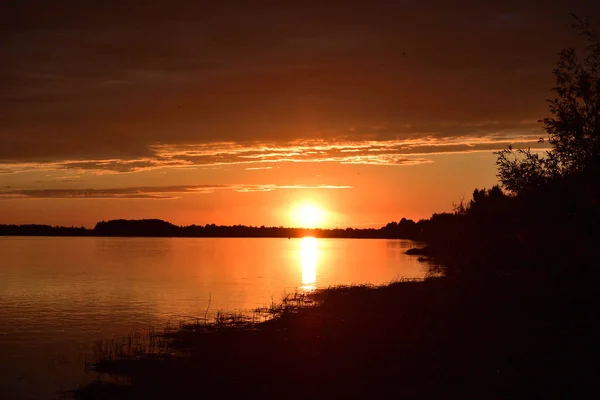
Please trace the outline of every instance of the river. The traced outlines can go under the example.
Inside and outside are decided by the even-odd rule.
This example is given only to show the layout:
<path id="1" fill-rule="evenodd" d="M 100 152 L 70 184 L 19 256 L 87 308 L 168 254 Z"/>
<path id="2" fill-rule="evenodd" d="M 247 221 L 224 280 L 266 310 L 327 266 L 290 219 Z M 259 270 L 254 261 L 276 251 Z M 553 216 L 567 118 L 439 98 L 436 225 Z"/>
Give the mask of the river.
<path id="1" fill-rule="evenodd" d="M 213 316 L 218 310 L 246 312 L 280 299 L 285 292 L 308 291 L 327 286 L 366 283 L 381 284 L 402 278 L 421 278 L 427 273 L 428 265 L 403 253 L 416 243 L 406 240 L 346 239 L 214 238 L 0 237 L 0 399 L 42 399 L 57 398 L 60 390 L 73 389 L 95 377 L 92 373 L 84 371 L 85 360 L 89 360 L 93 344 L 98 340 L 122 336 L 135 331 L 171 324 L 194 317 Z"/>

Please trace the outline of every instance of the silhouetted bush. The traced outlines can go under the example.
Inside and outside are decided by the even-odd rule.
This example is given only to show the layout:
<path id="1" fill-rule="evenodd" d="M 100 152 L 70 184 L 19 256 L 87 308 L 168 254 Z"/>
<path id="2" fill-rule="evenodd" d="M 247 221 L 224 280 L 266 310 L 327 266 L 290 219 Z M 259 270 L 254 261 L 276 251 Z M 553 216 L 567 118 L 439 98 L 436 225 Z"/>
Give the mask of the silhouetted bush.
<path id="1" fill-rule="evenodd" d="M 504 187 L 510 192 L 518 194 L 537 189 L 552 181 L 578 174 L 590 168 L 597 171 L 600 163 L 600 39 L 598 33 L 590 29 L 589 22 L 578 19 L 573 27 L 588 40 L 588 44 L 584 50 L 583 57 L 578 57 L 575 48 L 565 48 L 560 54 L 560 58 L 554 71 L 556 85 L 553 89 L 556 96 L 548 101 L 551 116 L 540 120 L 548 134 L 547 142 L 551 145 L 551 150 L 546 152 L 544 157 L 529 150 L 520 149 L 514 152 L 511 146 L 498 153 L 498 175 Z"/>

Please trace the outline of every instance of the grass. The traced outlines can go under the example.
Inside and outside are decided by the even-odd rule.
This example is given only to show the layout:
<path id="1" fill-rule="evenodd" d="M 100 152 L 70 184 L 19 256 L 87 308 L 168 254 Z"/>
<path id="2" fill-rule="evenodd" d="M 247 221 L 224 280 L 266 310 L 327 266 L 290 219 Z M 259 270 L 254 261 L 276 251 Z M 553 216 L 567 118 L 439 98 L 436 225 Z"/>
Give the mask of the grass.
<path id="1" fill-rule="evenodd" d="M 599 334 L 595 280 L 552 279 L 529 276 L 520 278 L 506 277 L 485 281 L 436 277 L 422 281 L 402 281 L 383 286 L 345 286 L 318 290 L 308 294 L 293 293 L 249 315 L 219 313 L 213 321 L 198 321 L 141 338 L 132 337 L 98 346 L 100 359 L 91 366 L 95 371 L 126 377 L 127 385 L 95 383 L 70 394 L 77 399 L 149 399 L 219 397 L 301 398 L 306 397 L 364 398 L 369 397 L 444 398 L 460 396 L 486 398 L 553 398 L 568 395 L 573 388 L 595 387 L 597 354 L 594 345 Z M 138 342 L 149 342 L 147 348 Z"/>
<path id="2" fill-rule="evenodd" d="M 143 357 L 151 354 L 156 355 L 170 354 L 171 345 L 168 336 L 171 328 L 167 327 L 162 331 L 157 331 L 153 329 L 135 332 L 123 337 L 117 337 L 107 340 L 99 340 L 95 343 L 93 351 L 95 360 L 100 360 L 107 361 L 129 359 Z"/>

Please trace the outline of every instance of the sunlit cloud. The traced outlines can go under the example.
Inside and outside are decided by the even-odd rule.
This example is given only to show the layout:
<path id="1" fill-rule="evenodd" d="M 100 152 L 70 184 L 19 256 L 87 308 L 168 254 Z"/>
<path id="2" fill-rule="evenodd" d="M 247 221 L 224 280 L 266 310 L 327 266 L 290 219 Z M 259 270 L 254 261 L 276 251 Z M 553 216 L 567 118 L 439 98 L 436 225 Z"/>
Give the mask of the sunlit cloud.
<path id="1" fill-rule="evenodd" d="M 238 192 L 269 192 L 277 190 L 296 189 L 351 189 L 353 186 L 343 185 L 282 185 L 270 184 L 258 185 L 229 184 L 225 185 L 193 185 L 171 186 L 141 187 L 131 187 L 100 189 L 15 189 L 0 191 L 0 199 L 54 198 L 73 199 L 175 199 L 180 197 L 185 194 L 208 194 L 213 193 L 218 190 L 232 190 Z M 11 187 L 5 187 L 7 190 Z"/>
<path id="2" fill-rule="evenodd" d="M 276 190 L 281 189 L 351 189 L 353 186 L 343 185 L 243 185 L 240 187 L 233 190 L 240 192 L 267 192 Z"/>
<path id="3" fill-rule="evenodd" d="M 263 170 L 270 170 L 274 168 L 270 166 L 265 166 L 267 167 L 248 167 L 244 169 L 248 171 Z"/>
<path id="4" fill-rule="evenodd" d="M 364 140 L 360 141 L 332 140 L 293 141 L 286 144 L 258 143 L 243 144 L 227 142 L 195 145 L 157 145 L 151 149 L 164 160 L 180 160 L 196 166 L 212 165 L 265 164 L 292 162 L 299 163 L 319 163 L 326 162 L 344 164 L 383 165 L 398 166 L 430 163 L 429 155 L 453 153 L 491 152 L 505 147 L 510 144 L 516 147 L 541 147 L 538 143 L 539 135 L 525 135 L 509 137 L 502 135 L 490 135 L 481 137 L 457 137 L 441 138 L 430 136 L 420 138 L 397 140 Z M 270 168 L 268 167 L 248 167 L 252 168 Z"/>
<path id="5" fill-rule="evenodd" d="M 511 143 L 516 148 L 520 147 L 543 148 L 543 144 L 538 143 L 539 135 L 530 134 L 517 136 L 495 135 L 464 137 L 451 137 L 441 138 L 433 136 L 396 140 L 345 140 L 341 139 L 319 140 L 296 140 L 284 144 L 256 142 L 245 143 L 223 142 L 200 144 L 164 144 L 149 146 L 151 156 L 133 159 L 71 160 L 51 162 L 25 162 L 0 164 L 0 174 L 50 170 L 66 170 L 76 172 L 89 171 L 95 174 L 116 174 L 168 168 L 202 168 L 223 166 L 246 165 L 245 170 L 267 170 L 275 168 L 272 164 L 289 163 L 326 163 L 395 166 L 407 166 L 431 163 L 430 155 L 482 152 L 490 152 L 504 148 Z"/>

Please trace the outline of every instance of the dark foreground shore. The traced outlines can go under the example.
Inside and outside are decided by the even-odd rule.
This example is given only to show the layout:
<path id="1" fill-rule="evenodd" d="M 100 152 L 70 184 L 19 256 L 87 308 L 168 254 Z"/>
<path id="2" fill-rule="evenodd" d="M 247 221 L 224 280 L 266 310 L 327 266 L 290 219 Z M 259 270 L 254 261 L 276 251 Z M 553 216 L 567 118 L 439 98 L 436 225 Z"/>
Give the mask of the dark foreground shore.
<path id="1" fill-rule="evenodd" d="M 200 323 L 186 326 L 160 340 L 168 351 L 183 350 L 183 356 L 118 356 L 115 351 L 93 366 L 97 371 L 128 378 L 129 385 L 92 384 L 67 395 L 79 399 L 193 399 L 216 395 L 226 398 L 241 396 L 256 398 L 373 398 L 380 397 L 421 398 L 561 398 L 585 389 L 588 399 L 596 396 L 598 353 L 595 346 L 599 333 L 596 280 L 580 276 L 528 276 L 473 281 L 463 278 L 432 278 L 422 282 L 398 282 L 382 287 L 340 287 L 318 291 L 308 297 L 297 297 L 269 310 L 276 315 L 272 320 L 260 323 L 222 316 L 213 324 Z"/>

